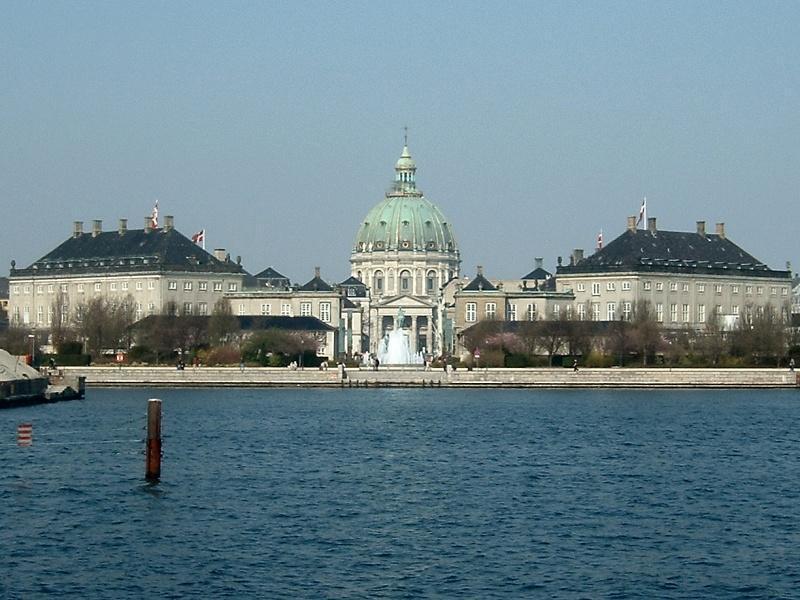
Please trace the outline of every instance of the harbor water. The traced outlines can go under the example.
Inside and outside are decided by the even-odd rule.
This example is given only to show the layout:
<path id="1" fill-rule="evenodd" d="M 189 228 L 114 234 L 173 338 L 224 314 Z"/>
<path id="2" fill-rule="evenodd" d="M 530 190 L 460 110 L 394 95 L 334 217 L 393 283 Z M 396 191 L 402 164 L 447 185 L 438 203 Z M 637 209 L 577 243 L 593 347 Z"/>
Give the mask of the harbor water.
<path id="1" fill-rule="evenodd" d="M 89 389 L 85 400 L 0 411 L 0 573 L 0 598 L 81 597 L 110 598 L 796 598 L 800 589 L 800 396 L 797 391 L 330 389 Z M 144 482 L 144 429 L 147 398 L 163 399 L 163 457 L 161 482 Z M 17 447 L 16 430 L 22 421 L 33 424 L 33 445 Z"/>

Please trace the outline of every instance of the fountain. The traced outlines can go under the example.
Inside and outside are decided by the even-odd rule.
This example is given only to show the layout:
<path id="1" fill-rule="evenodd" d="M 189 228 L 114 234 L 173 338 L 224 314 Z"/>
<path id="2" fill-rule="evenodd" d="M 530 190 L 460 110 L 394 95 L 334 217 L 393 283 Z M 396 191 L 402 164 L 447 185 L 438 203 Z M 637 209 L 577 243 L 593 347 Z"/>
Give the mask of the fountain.
<path id="1" fill-rule="evenodd" d="M 395 325 L 393 330 L 386 334 L 379 344 L 377 356 L 381 364 L 388 365 L 404 365 L 415 364 L 422 365 L 425 361 L 423 352 L 413 353 L 411 349 L 408 332 L 402 328 L 405 316 L 401 307 L 395 320 Z"/>

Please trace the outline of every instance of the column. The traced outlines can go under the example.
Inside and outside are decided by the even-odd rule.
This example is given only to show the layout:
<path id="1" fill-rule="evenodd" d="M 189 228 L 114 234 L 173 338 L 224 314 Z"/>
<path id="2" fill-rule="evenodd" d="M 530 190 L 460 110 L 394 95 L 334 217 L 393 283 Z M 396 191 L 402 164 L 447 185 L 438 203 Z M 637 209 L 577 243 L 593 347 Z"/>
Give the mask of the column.
<path id="1" fill-rule="evenodd" d="M 410 336 L 410 351 L 415 355 L 419 350 L 417 347 L 418 334 L 417 331 L 417 315 L 412 315 L 411 331 Z"/>
<path id="2" fill-rule="evenodd" d="M 433 334 L 432 319 L 432 315 L 427 316 L 426 346 L 426 350 L 428 354 L 433 354 Z"/>

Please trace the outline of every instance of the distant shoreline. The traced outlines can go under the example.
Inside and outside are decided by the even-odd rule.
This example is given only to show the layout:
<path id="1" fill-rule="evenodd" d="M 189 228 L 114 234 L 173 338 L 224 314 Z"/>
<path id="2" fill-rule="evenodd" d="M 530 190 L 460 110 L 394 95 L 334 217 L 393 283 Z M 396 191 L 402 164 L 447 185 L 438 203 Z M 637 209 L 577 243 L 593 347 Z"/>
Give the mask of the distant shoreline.
<path id="1" fill-rule="evenodd" d="M 184 371 L 172 367 L 134 367 L 99 366 L 95 367 L 65 367 L 67 372 L 86 376 L 86 387 L 266 387 L 367 388 L 371 387 L 484 388 L 707 388 L 797 388 L 799 384 L 798 373 L 784 368 L 723 369 L 671 368 L 581 368 L 578 372 L 565 368 L 478 369 L 471 371 L 462 368 L 449 374 L 440 369 L 427 371 L 416 367 L 381 367 L 379 371 L 348 368 L 343 378 L 337 368 L 322 371 L 314 368 L 299 369 L 247 367 L 187 367 Z"/>

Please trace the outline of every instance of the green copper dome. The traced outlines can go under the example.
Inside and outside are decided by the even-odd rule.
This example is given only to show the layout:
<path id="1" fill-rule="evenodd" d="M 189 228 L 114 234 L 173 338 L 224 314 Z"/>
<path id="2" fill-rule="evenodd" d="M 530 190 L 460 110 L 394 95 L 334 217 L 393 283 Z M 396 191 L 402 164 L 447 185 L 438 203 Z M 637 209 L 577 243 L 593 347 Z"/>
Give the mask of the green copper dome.
<path id="1" fill-rule="evenodd" d="M 396 175 L 394 184 L 384 200 L 371 209 L 361 224 L 355 241 L 354 252 L 415 251 L 425 251 L 451 253 L 457 253 L 458 249 L 452 229 L 441 211 L 416 188 L 415 179 L 416 166 L 406 146 L 395 167 Z"/>

